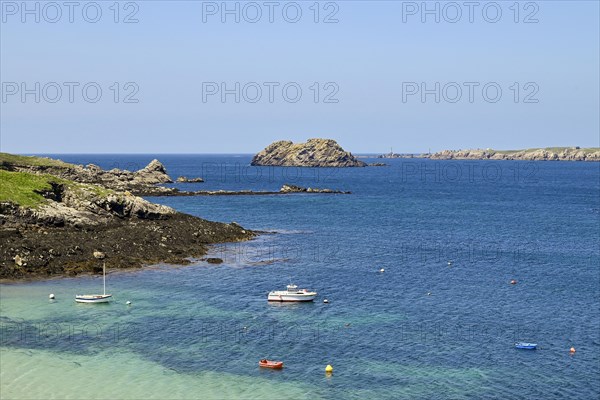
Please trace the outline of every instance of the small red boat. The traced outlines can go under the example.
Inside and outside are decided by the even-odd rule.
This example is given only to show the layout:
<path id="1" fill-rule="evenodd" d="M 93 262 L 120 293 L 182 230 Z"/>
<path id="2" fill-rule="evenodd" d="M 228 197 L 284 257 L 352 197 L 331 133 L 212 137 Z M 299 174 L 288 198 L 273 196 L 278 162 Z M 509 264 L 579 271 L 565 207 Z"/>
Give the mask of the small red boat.
<path id="1" fill-rule="evenodd" d="M 259 362 L 259 366 L 265 368 L 278 369 L 282 369 L 283 367 L 283 362 L 279 361 L 274 361 L 265 359 L 261 359 Z"/>

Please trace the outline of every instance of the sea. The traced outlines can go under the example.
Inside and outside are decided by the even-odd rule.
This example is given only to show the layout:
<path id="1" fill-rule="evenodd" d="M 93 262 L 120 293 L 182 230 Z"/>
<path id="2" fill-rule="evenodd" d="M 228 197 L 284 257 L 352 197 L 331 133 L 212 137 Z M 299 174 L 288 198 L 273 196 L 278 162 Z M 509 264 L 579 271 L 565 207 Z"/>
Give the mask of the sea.
<path id="1" fill-rule="evenodd" d="M 129 270 L 108 269 L 106 285 L 114 300 L 106 305 L 76 304 L 74 295 L 102 290 L 102 276 L 84 276 L 0 285 L 0 398 L 5 399 L 552 399 L 598 399 L 600 395 L 600 163 L 405 159 L 363 159 L 368 162 L 385 162 L 389 166 L 360 168 L 252 167 L 249 154 L 200 155 L 49 155 L 73 163 L 136 170 L 158 157 L 171 176 L 203 177 L 204 183 L 169 184 L 185 190 L 277 190 L 284 184 L 348 191 L 352 194 L 310 194 L 239 196 L 158 197 L 147 199 L 208 220 L 237 223 L 261 233 L 254 241 L 213 245 L 208 256 L 223 258 L 222 265 L 194 259 L 189 265 L 155 265 Z M 267 303 L 267 292 L 284 289 L 290 283 L 319 292 L 314 303 Z M 283 370 L 267 370 L 257 367 L 262 357 L 284 361 Z M 516 350 L 515 342 L 537 343 L 537 350 Z M 333 366 L 333 373 L 324 372 L 327 365 Z"/>

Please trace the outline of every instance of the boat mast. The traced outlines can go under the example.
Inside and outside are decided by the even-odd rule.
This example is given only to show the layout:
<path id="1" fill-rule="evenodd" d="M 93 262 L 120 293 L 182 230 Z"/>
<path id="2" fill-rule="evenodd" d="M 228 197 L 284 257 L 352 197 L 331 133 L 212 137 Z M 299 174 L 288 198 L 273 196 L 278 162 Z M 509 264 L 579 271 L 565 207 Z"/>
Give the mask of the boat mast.
<path id="1" fill-rule="evenodd" d="M 105 276 L 105 262 L 103 262 L 103 295 L 106 295 L 106 291 Z"/>

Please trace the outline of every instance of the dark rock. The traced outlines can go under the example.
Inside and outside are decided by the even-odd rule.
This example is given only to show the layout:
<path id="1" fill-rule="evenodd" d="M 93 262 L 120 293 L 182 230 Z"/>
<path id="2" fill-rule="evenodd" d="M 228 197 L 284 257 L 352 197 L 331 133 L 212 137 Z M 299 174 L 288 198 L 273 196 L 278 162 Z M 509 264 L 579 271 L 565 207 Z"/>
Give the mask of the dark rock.
<path id="1" fill-rule="evenodd" d="M 208 257 L 207 259 L 206 257 L 206 262 L 213 264 L 219 264 L 223 263 L 223 260 L 221 258 L 213 257 Z"/>
<path id="2" fill-rule="evenodd" d="M 0 242 L 0 279 L 11 279 L 53 275 L 74 275 L 93 272 L 95 268 L 101 267 L 99 260 L 93 257 L 93 252 L 101 248 L 106 255 L 106 267 L 111 269 L 118 268 L 138 268 L 148 264 L 165 263 L 182 264 L 182 260 L 187 257 L 200 258 L 206 255 L 209 243 L 236 242 L 251 239 L 255 236 L 254 232 L 228 224 L 208 221 L 182 213 L 175 213 L 160 221 L 143 219 L 137 220 L 114 218 L 103 224 L 89 225 L 79 228 L 68 224 L 62 227 L 45 226 L 43 231 L 34 226 L 21 229 L 22 237 L 10 236 Z M 162 237 L 171 237 L 166 247 L 158 246 Z M 21 265 L 16 265 L 14 257 L 19 255 Z M 48 249 L 53 249 L 55 254 L 48 258 Z"/>

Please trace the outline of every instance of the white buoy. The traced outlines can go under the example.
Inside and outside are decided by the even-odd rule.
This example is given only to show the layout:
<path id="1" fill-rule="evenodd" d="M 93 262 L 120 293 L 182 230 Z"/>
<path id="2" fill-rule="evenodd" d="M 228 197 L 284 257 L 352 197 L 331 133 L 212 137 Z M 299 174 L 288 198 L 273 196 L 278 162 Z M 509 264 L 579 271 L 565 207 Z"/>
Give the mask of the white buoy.
<path id="1" fill-rule="evenodd" d="M 55 299 L 55 295 L 53 294 L 49 294 L 49 299 Z"/>
<path id="2" fill-rule="evenodd" d="M 328 299 L 324 299 L 323 302 L 324 303 L 329 303 L 329 300 Z"/>
<path id="3" fill-rule="evenodd" d="M 383 273 L 384 271 L 385 273 L 385 269 L 383 268 L 381 268 L 379 272 Z"/>
<path id="4" fill-rule="evenodd" d="M 131 305 L 131 301 L 127 301 L 126 304 L 127 305 Z"/>

